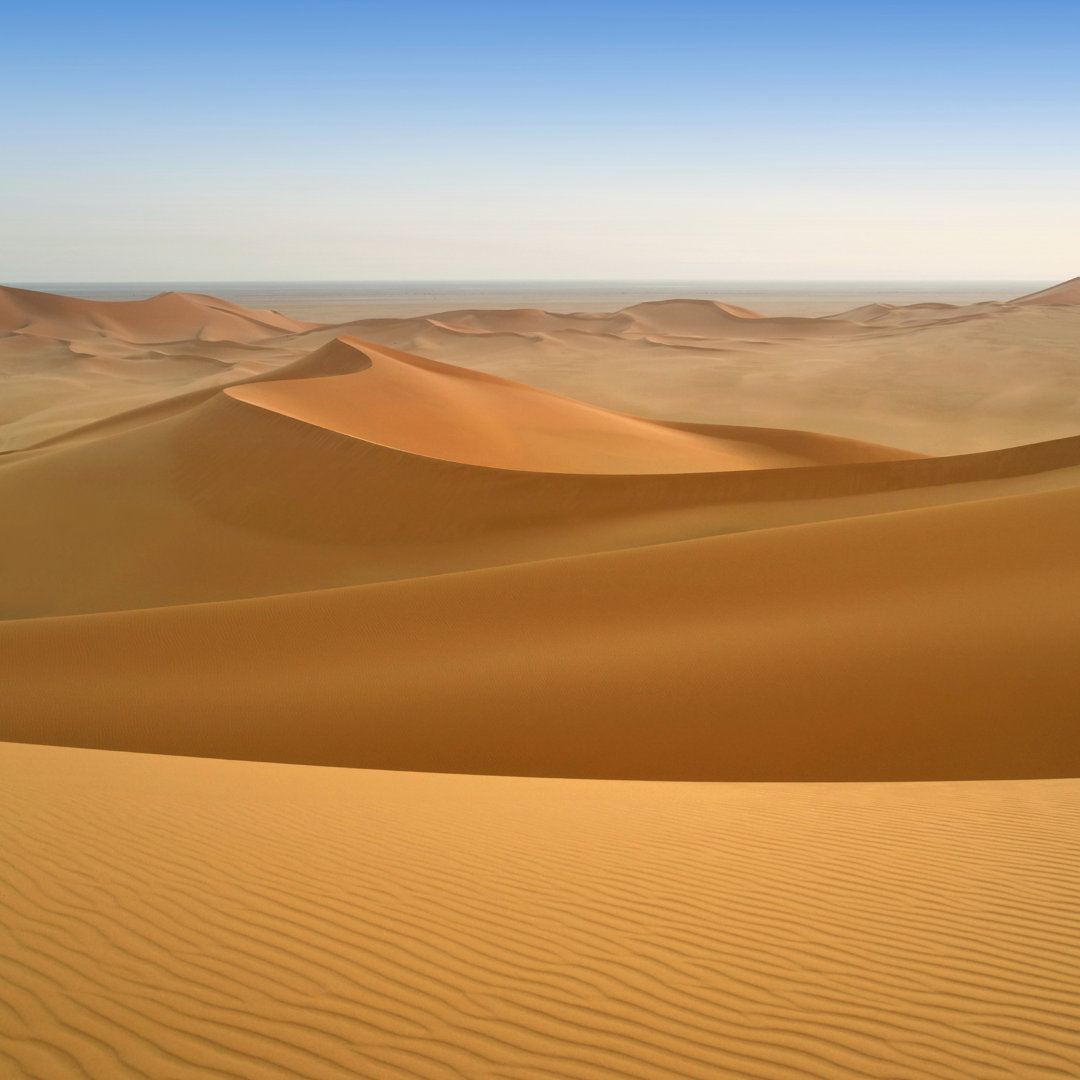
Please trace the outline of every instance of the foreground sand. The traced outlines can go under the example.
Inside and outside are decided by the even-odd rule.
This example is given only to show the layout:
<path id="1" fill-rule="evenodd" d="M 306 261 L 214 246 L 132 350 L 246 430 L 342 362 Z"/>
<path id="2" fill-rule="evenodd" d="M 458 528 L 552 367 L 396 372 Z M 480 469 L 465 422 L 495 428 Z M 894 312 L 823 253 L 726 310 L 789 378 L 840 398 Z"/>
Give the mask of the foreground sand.
<path id="1" fill-rule="evenodd" d="M 0 439 L 0 769 L 0 1076 L 49 1080 L 126 1077 L 838 1077 L 1080 1077 L 1080 780 L 1080 471 L 1075 347 L 1080 291 L 1076 281 L 1008 304 L 880 306 L 830 319 L 766 319 L 730 306 L 681 300 L 603 315 L 479 311 L 329 328 L 181 294 L 116 305 L 0 291 Z M 580 401 L 554 393 L 584 379 Z"/>
<path id="2" fill-rule="evenodd" d="M 3 940 L 0 956 L 0 1067 L 12 1078 L 273 1077 L 536 1077 L 971 1078 L 1076 1076 L 1080 1063 L 1080 912 L 1076 907 L 1080 782 L 1066 781 L 876 785 L 688 785 L 421 775 L 198 760 L 8 745 L 0 756 Z"/>

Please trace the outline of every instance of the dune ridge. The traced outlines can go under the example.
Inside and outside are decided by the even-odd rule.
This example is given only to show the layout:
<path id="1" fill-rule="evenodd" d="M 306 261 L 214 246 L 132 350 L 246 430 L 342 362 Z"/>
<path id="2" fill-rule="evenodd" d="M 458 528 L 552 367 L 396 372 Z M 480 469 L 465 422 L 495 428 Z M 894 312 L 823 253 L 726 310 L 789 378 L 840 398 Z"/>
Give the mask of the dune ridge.
<path id="1" fill-rule="evenodd" d="M 800 452 L 795 452 L 796 439 L 788 436 L 784 451 L 764 432 L 737 441 L 723 437 L 717 427 L 667 425 L 590 406 L 489 375 L 458 368 L 343 336 L 302 362 L 325 374 L 327 364 L 351 351 L 358 369 L 336 377 L 250 381 L 224 390 L 230 397 L 321 427 L 396 449 L 444 460 L 522 471 L 596 473 L 712 472 L 752 468 L 770 468 L 819 463 L 812 435 L 802 435 Z M 861 446 L 850 440 L 818 438 L 833 459 L 887 458 L 918 457 L 904 450 Z"/>

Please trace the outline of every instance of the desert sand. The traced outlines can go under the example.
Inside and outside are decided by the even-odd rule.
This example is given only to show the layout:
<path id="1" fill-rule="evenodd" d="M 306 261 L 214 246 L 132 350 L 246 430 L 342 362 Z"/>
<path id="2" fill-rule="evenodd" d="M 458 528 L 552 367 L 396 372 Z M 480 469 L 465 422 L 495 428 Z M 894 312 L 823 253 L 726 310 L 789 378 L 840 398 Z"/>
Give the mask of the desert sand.
<path id="1" fill-rule="evenodd" d="M 674 298 L 603 313 L 474 309 L 322 325 L 189 293 L 112 303 L 0 289 L 0 740 L 0 882 L 0 1075 L 18 1077 L 1080 1077 L 1080 913 L 1075 904 L 1080 836 L 1080 446 L 1080 279 L 1007 302 L 876 304 L 818 317 L 764 316 L 735 304 Z"/>
<path id="2" fill-rule="evenodd" d="M 8 1076 L 63 1077 L 557 1077 L 951 1078 L 1075 1076 L 1080 1044 L 1076 836 L 1080 828 L 1080 784 L 1070 780 L 911 784 L 707 785 L 432 775 L 302 767 L 11 745 L 0 759 L 3 925 L 0 1055 Z"/>

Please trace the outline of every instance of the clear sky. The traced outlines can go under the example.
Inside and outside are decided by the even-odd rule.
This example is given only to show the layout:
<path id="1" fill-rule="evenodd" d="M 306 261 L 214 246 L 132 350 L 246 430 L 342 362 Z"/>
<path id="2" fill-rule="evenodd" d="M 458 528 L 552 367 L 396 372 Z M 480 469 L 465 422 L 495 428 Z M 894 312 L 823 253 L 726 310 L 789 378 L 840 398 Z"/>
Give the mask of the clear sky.
<path id="1" fill-rule="evenodd" d="M 712 2 L 411 2 L 335 0 L 163 4 L 43 2 L 8 7 L 0 88 L 5 105 L 0 131 L 0 281 L 307 279 L 1058 279 L 1080 274 L 1080 2 L 971 0 Z"/>

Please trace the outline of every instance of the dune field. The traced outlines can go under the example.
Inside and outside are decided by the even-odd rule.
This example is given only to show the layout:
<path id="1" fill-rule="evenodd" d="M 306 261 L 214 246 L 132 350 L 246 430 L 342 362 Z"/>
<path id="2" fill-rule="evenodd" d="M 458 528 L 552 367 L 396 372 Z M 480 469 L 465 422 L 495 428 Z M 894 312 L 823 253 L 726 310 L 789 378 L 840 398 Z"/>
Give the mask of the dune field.
<path id="1" fill-rule="evenodd" d="M 1080 1077 L 1080 278 L 1012 301 L 879 303 L 820 317 L 762 315 L 735 305 L 677 297 L 606 312 L 474 309 L 323 325 L 186 292 L 112 303 L 0 288 L 0 970 L 0 1077 L 129 1078 L 919 1078 Z"/>

